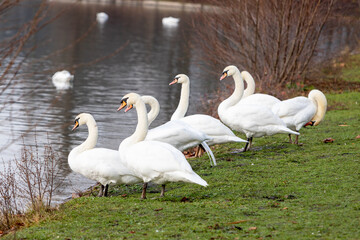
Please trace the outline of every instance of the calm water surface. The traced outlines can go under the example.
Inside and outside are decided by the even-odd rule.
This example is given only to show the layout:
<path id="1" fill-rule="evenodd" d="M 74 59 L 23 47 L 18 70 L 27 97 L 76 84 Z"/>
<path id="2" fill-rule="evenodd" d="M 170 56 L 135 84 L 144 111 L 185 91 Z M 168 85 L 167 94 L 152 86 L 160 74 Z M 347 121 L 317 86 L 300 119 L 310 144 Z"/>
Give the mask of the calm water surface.
<path id="1" fill-rule="evenodd" d="M 26 145 L 34 145 L 34 130 L 39 147 L 49 141 L 61 156 L 60 170 L 66 184 L 57 193 L 58 200 L 70 196 L 72 192 L 89 187 L 94 182 L 72 172 L 67 163 L 67 157 L 72 148 L 82 143 L 87 137 L 87 129 L 84 125 L 75 132 L 71 131 L 75 116 L 82 112 L 90 112 L 98 122 L 99 134 L 98 147 L 117 149 L 122 140 L 132 134 L 137 123 L 136 112 L 117 112 L 121 97 L 130 91 L 155 96 L 161 104 L 161 113 L 152 126 L 157 126 L 169 120 L 178 103 L 180 92 L 180 85 L 168 86 L 174 76 L 180 73 L 186 73 L 192 81 L 192 102 L 188 113 L 195 113 L 199 104 L 198 99 L 208 92 L 215 90 L 219 86 L 218 77 L 211 76 L 201 67 L 201 63 L 197 60 L 200 56 L 201 52 L 195 48 L 188 48 L 195 38 L 193 30 L 188 24 L 193 13 L 173 10 L 152 9 L 133 6 L 55 4 L 55 8 L 70 7 L 63 16 L 38 34 L 33 41 L 38 47 L 28 58 L 24 67 L 24 73 L 36 73 L 32 75 L 26 75 L 6 94 L 1 95 L 2 100 L 11 97 L 16 98 L 20 95 L 33 90 L 33 93 L 22 98 L 0 113 L 0 118 L 3 123 L 0 127 L 1 146 L 5 145 L 13 139 L 22 135 L 29 127 L 37 126 L 23 138 Z M 74 84 L 72 89 L 64 91 L 57 91 L 50 80 L 54 71 L 68 68 L 74 75 Z M 48 58 L 42 58 L 53 52 L 67 46 L 81 36 L 93 23 L 96 13 L 101 11 L 108 13 L 110 19 L 103 25 L 97 24 L 87 37 L 70 49 Z M 20 156 L 22 140 L 18 140 L 0 154 L 5 162 Z M 76 65 L 89 62 L 97 58 L 110 54 L 128 41 L 128 45 L 118 55 L 96 63 L 72 69 Z M 168 15 L 181 18 L 178 27 L 168 28 L 163 26 L 161 20 Z M 15 15 L 30 16 L 31 8 L 18 10 Z M 219 71 L 224 67 L 220 66 Z"/>

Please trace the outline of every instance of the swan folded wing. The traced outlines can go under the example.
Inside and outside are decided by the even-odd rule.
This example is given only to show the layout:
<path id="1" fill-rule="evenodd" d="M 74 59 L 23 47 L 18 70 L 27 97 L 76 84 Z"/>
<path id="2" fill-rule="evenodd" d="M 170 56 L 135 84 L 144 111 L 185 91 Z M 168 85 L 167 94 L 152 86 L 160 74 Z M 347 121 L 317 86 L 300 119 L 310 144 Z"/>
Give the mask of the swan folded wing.
<path id="1" fill-rule="evenodd" d="M 296 115 L 301 111 L 306 108 L 311 104 L 311 100 L 305 97 L 298 97 L 286 100 L 285 100 L 274 105 L 272 109 L 273 113 L 275 114 L 281 118 L 283 117 Z"/>
<path id="2" fill-rule="evenodd" d="M 134 173 L 121 162 L 118 151 L 109 149 L 101 148 L 95 148 L 86 151 L 80 154 L 77 159 L 78 159 L 77 172 L 93 180 L 98 181 L 104 185 L 112 183 L 124 183 L 129 184 L 136 183 L 140 181 L 139 179 L 135 177 Z"/>

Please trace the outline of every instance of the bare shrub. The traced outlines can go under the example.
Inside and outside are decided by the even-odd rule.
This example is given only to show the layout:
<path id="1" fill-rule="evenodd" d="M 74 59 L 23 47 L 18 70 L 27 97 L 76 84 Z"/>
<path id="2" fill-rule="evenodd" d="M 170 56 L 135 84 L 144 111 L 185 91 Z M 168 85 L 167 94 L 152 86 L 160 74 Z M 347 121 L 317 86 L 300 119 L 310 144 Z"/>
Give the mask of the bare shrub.
<path id="1" fill-rule="evenodd" d="M 4 231 L 18 227 L 42 219 L 50 209 L 54 192 L 62 183 L 58 166 L 59 157 L 50 144 L 45 145 L 43 153 L 39 154 L 39 147 L 35 139 L 35 147 L 23 146 L 20 158 L 14 158 L 15 167 L 10 164 L 4 164 L 3 170 L 0 174 L 0 231 Z"/>
<path id="2" fill-rule="evenodd" d="M 204 50 L 206 61 L 213 66 L 217 66 L 221 69 L 230 64 L 238 66 L 240 70 L 248 70 L 257 80 L 257 87 L 260 91 L 269 93 L 277 96 L 281 95 L 280 89 L 302 83 L 304 72 L 312 62 L 320 34 L 331 12 L 335 0 L 303 0 L 299 1 L 291 0 L 287 1 L 277 0 L 252 0 L 234 1 L 214 0 L 213 3 L 218 6 L 214 11 L 202 12 L 199 21 L 193 21 L 198 32 L 200 45 Z"/>

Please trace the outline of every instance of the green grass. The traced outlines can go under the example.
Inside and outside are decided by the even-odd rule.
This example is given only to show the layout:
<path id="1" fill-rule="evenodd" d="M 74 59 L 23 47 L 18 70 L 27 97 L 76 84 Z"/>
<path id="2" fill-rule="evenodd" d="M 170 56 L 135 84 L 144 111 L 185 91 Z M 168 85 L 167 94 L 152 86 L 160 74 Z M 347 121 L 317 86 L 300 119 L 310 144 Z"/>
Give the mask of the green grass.
<path id="1" fill-rule="evenodd" d="M 351 55 L 349 58 L 349 59 L 345 65 L 345 66 L 342 72 L 342 79 L 344 79 L 346 81 L 352 82 L 357 81 L 355 82 L 360 82 L 360 54 L 356 54 L 358 55 Z"/>
<path id="2" fill-rule="evenodd" d="M 141 188 L 123 186 L 112 188 L 111 197 L 107 198 L 85 197 L 72 200 L 61 207 L 54 216 L 38 224 L 17 232 L 16 237 L 22 239 L 244 239 L 360 239 L 360 140 L 355 137 L 360 134 L 360 107 L 357 102 L 360 97 L 360 93 L 347 93 L 339 95 L 327 94 L 330 110 L 322 123 L 316 127 L 302 128 L 300 138 L 301 146 L 289 145 L 287 135 L 280 135 L 255 139 L 252 151 L 244 153 L 231 153 L 244 146 L 241 144 L 227 144 L 213 148 L 218 162 L 218 167 L 210 167 L 209 161 L 206 157 L 190 160 L 193 169 L 210 184 L 207 188 L 196 185 L 177 183 L 168 184 L 166 196 L 159 199 L 160 187 L 152 186 L 147 200 L 140 200 Z M 334 143 L 323 143 L 325 138 L 334 138 Z M 15 236 L 8 235 L 9 240 Z"/>

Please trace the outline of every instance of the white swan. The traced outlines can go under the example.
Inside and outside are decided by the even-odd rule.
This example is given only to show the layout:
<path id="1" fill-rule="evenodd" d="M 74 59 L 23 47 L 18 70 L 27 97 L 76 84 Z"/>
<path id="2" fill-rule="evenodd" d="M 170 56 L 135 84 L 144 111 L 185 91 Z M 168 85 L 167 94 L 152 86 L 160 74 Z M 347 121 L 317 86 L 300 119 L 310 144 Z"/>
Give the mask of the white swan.
<path id="1" fill-rule="evenodd" d="M 68 89 L 72 87 L 72 83 L 71 81 L 73 80 L 74 76 L 70 74 L 71 73 L 66 70 L 62 70 L 64 71 L 59 71 L 55 73 L 52 77 L 52 81 L 57 90 L 64 90 Z"/>
<path id="2" fill-rule="evenodd" d="M 272 107 L 272 111 L 284 121 L 287 127 L 293 130 L 298 132 L 303 126 L 312 125 L 318 125 L 323 119 L 325 115 L 327 107 L 327 101 L 325 95 L 321 91 L 314 89 L 308 95 L 308 97 L 301 96 L 282 101 L 276 104 Z M 296 136 L 295 144 L 298 144 L 298 136 Z M 289 133 L 290 144 L 292 143 L 291 136 Z"/>
<path id="3" fill-rule="evenodd" d="M 213 139 L 206 142 L 210 146 L 216 144 L 220 144 L 230 142 L 248 142 L 236 136 L 231 129 L 226 126 L 219 120 L 215 118 L 208 115 L 202 114 L 197 114 L 189 116 L 184 117 L 187 111 L 189 103 L 190 85 L 190 81 L 188 76 L 184 74 L 178 74 L 174 79 L 169 85 L 172 85 L 176 83 L 180 83 L 182 85 L 181 89 L 181 93 L 180 100 L 178 106 L 176 110 L 172 115 L 171 120 L 179 120 L 184 122 L 188 124 L 192 127 L 204 133 Z"/>
<path id="4" fill-rule="evenodd" d="M 285 133 L 299 135 L 299 133 L 293 131 L 286 127 L 285 123 L 267 107 L 261 105 L 251 104 L 242 104 L 240 100 L 243 94 L 244 88 L 244 84 L 239 69 L 235 66 L 232 65 L 225 68 L 220 79 L 221 81 L 228 76 L 233 76 L 235 84 L 235 89 L 232 95 L 221 103 L 218 108 L 218 112 L 220 119 L 234 130 L 244 132 L 248 139 L 249 143 L 246 144 L 244 151 L 247 151 L 251 146 L 253 136 L 254 137 L 261 137 L 267 135 L 271 135 L 279 133 Z"/>
<path id="5" fill-rule="evenodd" d="M 201 132 L 193 128 L 186 123 L 178 120 L 168 121 L 164 124 L 149 130 L 145 139 L 145 140 L 150 141 L 158 141 L 168 143 L 176 148 L 181 151 L 197 146 L 201 144 L 207 153 L 210 159 L 210 163 L 216 167 L 216 160 L 210 148 L 205 141 L 211 140 L 212 138 Z M 148 114 L 148 127 L 159 113 L 160 109 L 160 105 L 156 98 L 147 95 L 141 97 L 145 104 L 148 104 L 151 108 Z"/>
<path id="6" fill-rule="evenodd" d="M 169 16 L 170 17 L 166 17 L 162 18 L 162 24 L 167 27 L 174 27 L 178 26 L 179 20 L 179 18 L 176 18 Z"/>
<path id="7" fill-rule="evenodd" d="M 122 141 L 119 147 L 120 158 L 124 160 L 129 168 L 133 170 L 136 175 L 143 180 L 144 184 L 141 198 L 146 198 L 146 193 L 147 183 L 151 181 L 156 184 L 161 184 L 162 186 L 161 196 L 164 196 L 165 190 L 165 184 L 169 182 L 179 182 L 179 181 L 199 184 L 202 186 L 208 186 L 207 182 L 194 172 L 182 153 L 170 144 L 157 141 L 144 141 L 148 131 L 148 124 L 145 105 L 138 94 L 134 93 L 129 93 L 122 98 L 121 105 L 118 110 L 120 110 L 127 105 L 126 112 L 135 106 L 138 118 L 138 123 L 135 132 L 129 137 Z"/>
<path id="8" fill-rule="evenodd" d="M 254 93 L 255 91 L 255 82 L 253 78 L 250 73 L 246 71 L 241 71 L 241 75 L 243 79 L 247 84 L 247 86 L 245 90 L 241 99 L 241 103 L 246 104 L 257 104 L 266 106 L 270 108 L 275 104 L 281 101 L 277 98 L 273 96 L 266 94 L 258 93 Z"/>
<path id="9" fill-rule="evenodd" d="M 89 134 L 85 142 L 75 148 L 69 153 L 68 160 L 68 164 L 73 171 L 79 173 L 88 178 L 101 183 L 101 189 L 98 196 L 107 196 L 108 186 L 110 184 L 132 184 L 141 182 L 141 179 L 137 178 L 121 161 L 118 151 L 104 148 L 94 148 L 97 142 L 98 132 L 96 122 L 92 115 L 87 113 L 80 113 L 75 119 L 75 124 L 72 130 L 74 130 L 85 123 L 88 128 Z"/>
<path id="10" fill-rule="evenodd" d="M 96 18 L 97 22 L 101 24 L 105 23 L 108 19 L 109 18 L 108 14 L 107 14 L 103 12 L 100 12 L 96 14 Z"/>

